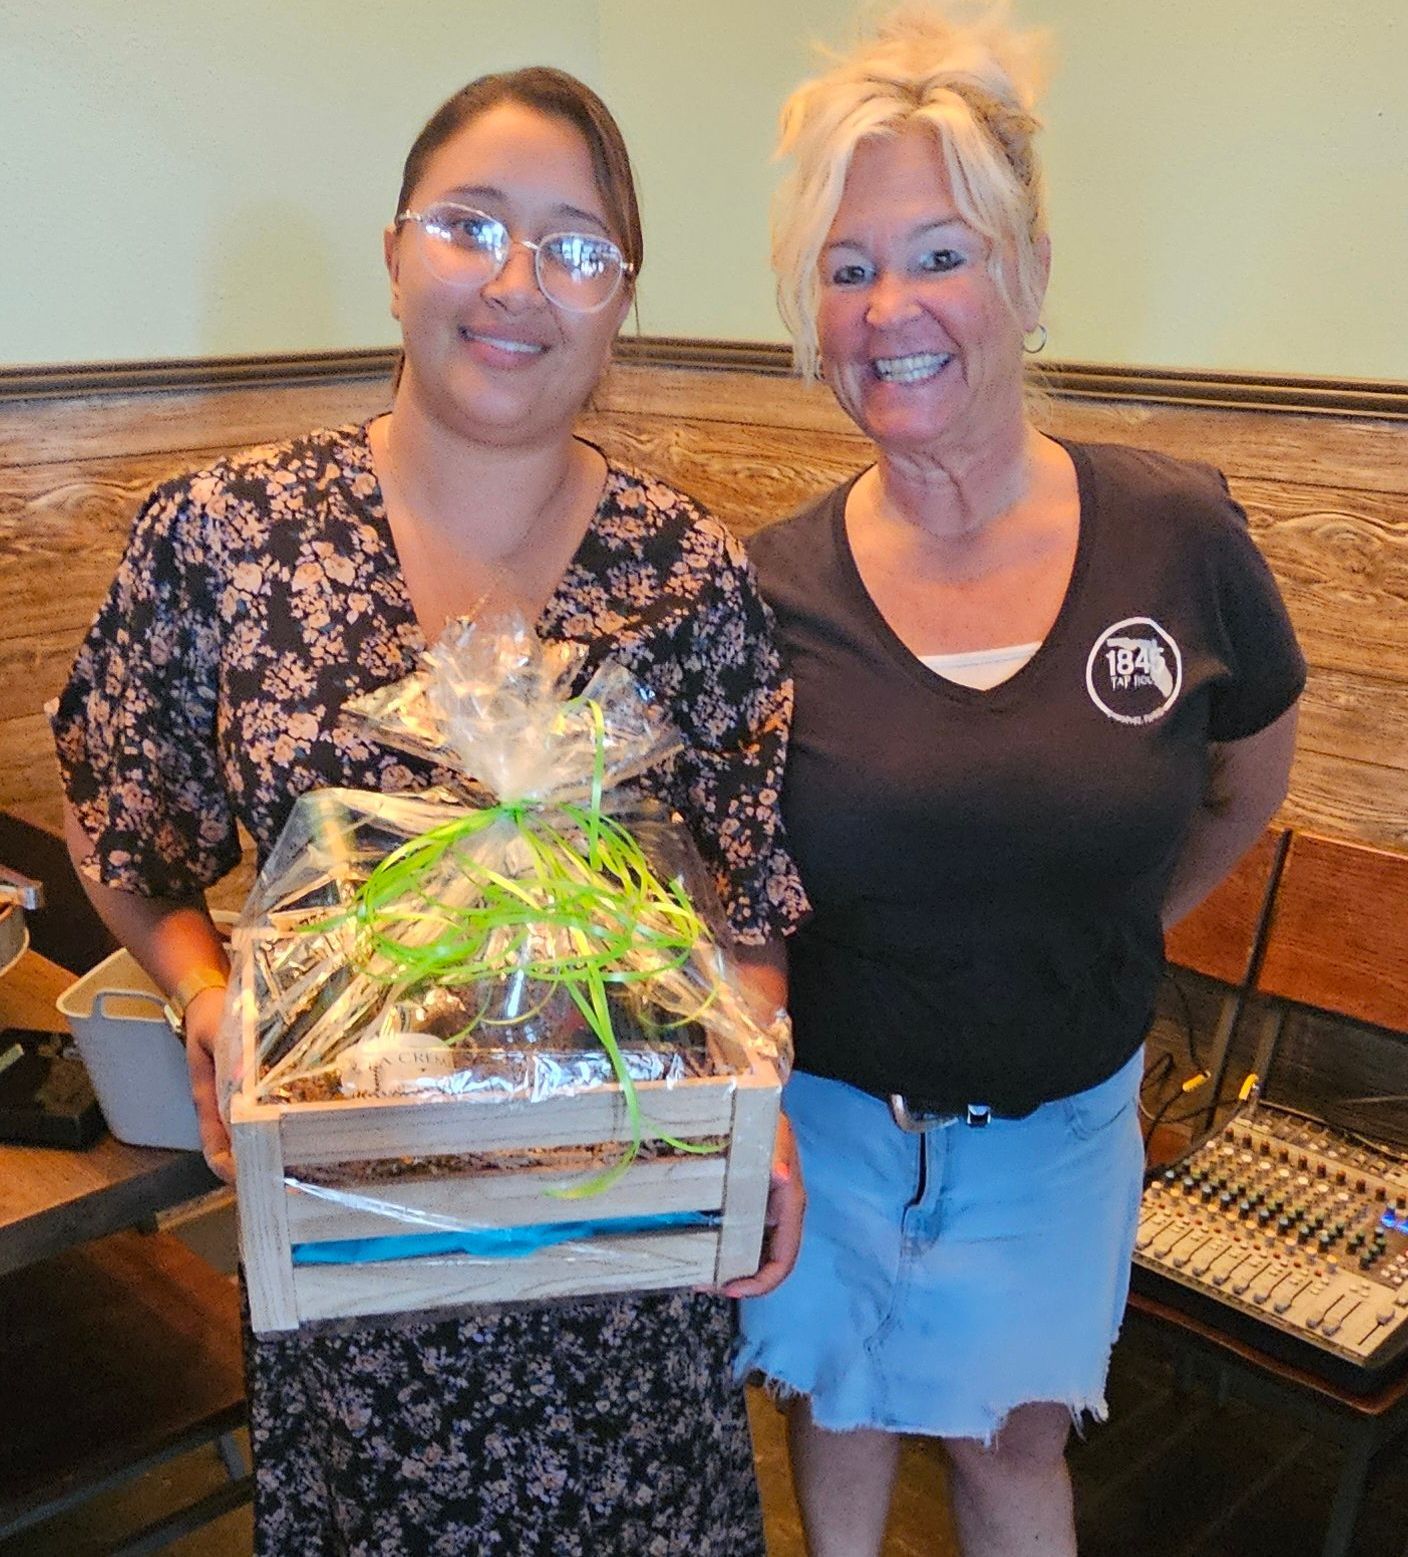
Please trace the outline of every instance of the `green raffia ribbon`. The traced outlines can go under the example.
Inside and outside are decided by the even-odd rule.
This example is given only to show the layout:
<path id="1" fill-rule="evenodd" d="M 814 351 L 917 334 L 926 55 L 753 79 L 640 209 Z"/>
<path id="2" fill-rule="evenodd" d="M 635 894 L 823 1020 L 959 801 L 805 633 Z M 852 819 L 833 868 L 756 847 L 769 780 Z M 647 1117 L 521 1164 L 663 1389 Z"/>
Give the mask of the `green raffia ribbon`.
<path id="1" fill-rule="evenodd" d="M 402 844 L 374 868 L 346 913 L 306 928 L 323 930 L 352 916 L 356 926 L 359 957 L 368 975 L 408 989 L 424 983 L 453 986 L 500 980 L 519 973 L 547 987 L 539 1011 L 557 987 L 565 991 L 610 1059 L 624 1099 L 631 1130 L 630 1145 L 617 1162 L 577 1187 L 549 1192 L 568 1199 L 598 1194 L 622 1177 L 641 1149 L 645 1123 L 636 1086 L 617 1041 L 607 998 L 607 986 L 641 983 L 684 968 L 705 927 L 678 882 L 661 882 L 630 832 L 603 813 L 605 726 L 599 703 L 586 699 L 594 731 L 593 777 L 589 804 L 542 808 L 522 802 L 502 802 L 447 821 Z M 506 823 L 527 848 L 530 868 L 510 876 L 475 858 L 475 840 Z M 427 884 L 448 865 L 473 888 L 462 907 L 442 901 Z M 678 1151 L 700 1154 L 716 1152 L 718 1146 L 682 1141 L 657 1129 L 652 1133 Z M 694 1008 L 664 1026 L 680 1026 L 698 1018 L 714 1000 L 714 991 L 701 994 Z M 530 944 L 539 928 L 554 929 L 558 951 L 535 953 Z M 480 1015 L 466 1029 L 509 1022 Z"/>

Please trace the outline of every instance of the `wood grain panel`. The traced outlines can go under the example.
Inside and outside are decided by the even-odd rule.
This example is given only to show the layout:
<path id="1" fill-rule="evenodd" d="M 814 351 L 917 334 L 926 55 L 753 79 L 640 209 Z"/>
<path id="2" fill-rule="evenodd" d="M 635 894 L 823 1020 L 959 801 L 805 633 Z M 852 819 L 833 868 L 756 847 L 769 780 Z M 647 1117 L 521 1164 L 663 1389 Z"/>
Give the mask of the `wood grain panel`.
<path id="1" fill-rule="evenodd" d="M 1366 673 L 1408 674 L 1408 526 L 1404 499 L 1368 492 L 1339 492 L 1327 501 L 1327 492 L 1292 482 L 1234 482 L 1234 493 L 1246 508 L 1255 538 L 1277 577 L 1308 658 L 1319 666 Z"/>
<path id="2" fill-rule="evenodd" d="M 868 463 L 872 457 L 870 444 L 856 435 L 825 434 L 793 429 L 760 429 L 736 423 L 679 421 L 656 417 L 635 419 L 594 418 L 583 427 L 610 455 L 653 471 L 699 500 L 743 536 L 792 511 Z"/>
<path id="3" fill-rule="evenodd" d="M 1235 477 L 1297 480 L 1306 484 L 1384 492 L 1408 493 L 1408 424 L 1393 421 L 1208 409 L 1150 403 L 1114 404 L 1091 400 L 1051 398 L 1041 406 L 1042 423 L 1060 436 L 1144 444 L 1181 457 L 1213 462 Z M 654 416 L 857 435 L 825 388 L 756 374 L 616 366 L 596 396 L 597 411 L 634 418 Z"/>
<path id="4" fill-rule="evenodd" d="M 1381 764 L 1404 773 L 1404 808 L 1408 811 L 1408 681 L 1359 673 L 1352 674 L 1313 666 L 1301 701 L 1298 744 L 1305 749 L 1339 756 L 1352 761 Z"/>
<path id="5" fill-rule="evenodd" d="M 389 407 L 390 385 L 380 376 L 329 383 L 317 382 L 274 388 L 257 385 L 197 393 L 157 393 L 87 396 L 72 400 L 59 397 L 0 403 L 0 466 L 66 462 L 132 454 L 176 453 L 213 447 L 232 449 L 281 439 L 305 429 L 359 421 Z"/>
<path id="6" fill-rule="evenodd" d="M 4 611 L 0 613 L 0 641 L 68 628 L 79 634 L 86 628 L 111 581 L 115 566 L 139 503 L 150 488 L 171 475 L 215 456 L 218 450 L 206 448 L 189 458 L 181 454 L 141 455 L 65 464 L 0 468 L 0 566 L 4 579 Z"/>
<path id="7" fill-rule="evenodd" d="M 1297 751 L 1291 775 L 1290 795 L 1276 818 L 1288 826 L 1322 832 L 1408 853 L 1408 805 L 1405 801 L 1404 770 L 1370 762 L 1362 762 L 1301 746 Z"/>
<path id="8" fill-rule="evenodd" d="M 1293 837 L 1283 871 L 1257 987 L 1260 992 L 1310 1005 L 1379 1026 L 1408 1031 L 1408 857 L 1303 833 Z"/>
<path id="9" fill-rule="evenodd" d="M 15 811 L 29 821 L 56 831 L 62 824 L 62 808 L 57 767 L 47 720 L 40 713 L 0 721 L 0 808 Z"/>
<path id="10" fill-rule="evenodd" d="M 1285 593 L 1312 666 L 1286 820 L 1403 849 L 1408 841 L 1408 476 L 1408 424 L 1170 405 L 1053 400 L 1046 409 L 1050 425 L 1064 435 L 1138 442 L 1223 465 Z M 58 818 L 56 775 L 40 704 L 61 682 L 71 655 L 104 593 L 139 499 L 157 481 L 250 442 L 280 439 L 310 426 L 359 419 L 385 406 L 388 386 L 379 375 L 292 384 L 0 401 L 0 741 L 4 751 L 0 802 L 51 826 Z M 696 495 L 742 534 L 786 512 L 868 462 L 871 450 L 823 389 L 761 374 L 620 365 L 613 369 L 583 427 L 614 456 L 642 465 Z"/>
<path id="11" fill-rule="evenodd" d="M 59 691 L 66 681 L 80 634 L 59 630 L 32 634 L 25 637 L 0 639 L 0 730 L 15 719 L 41 714 L 44 702 Z"/>

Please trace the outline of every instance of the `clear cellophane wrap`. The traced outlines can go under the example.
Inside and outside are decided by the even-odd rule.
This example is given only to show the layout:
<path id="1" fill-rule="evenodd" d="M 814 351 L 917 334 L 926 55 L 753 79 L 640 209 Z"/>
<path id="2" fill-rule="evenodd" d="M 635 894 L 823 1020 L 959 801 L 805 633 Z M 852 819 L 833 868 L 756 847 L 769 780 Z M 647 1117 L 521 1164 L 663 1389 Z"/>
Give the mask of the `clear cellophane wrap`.
<path id="1" fill-rule="evenodd" d="M 680 739 L 643 687 L 617 663 L 603 660 L 578 696 L 570 693 L 585 658 L 580 646 L 541 642 L 521 619 L 454 622 L 411 677 L 350 702 L 347 713 L 373 741 L 423 757 L 461 776 L 454 785 L 414 794 L 325 789 L 300 797 L 233 932 L 234 987 L 217 1056 L 225 1100 L 237 1089 L 260 1104 L 390 1096 L 421 1102 L 474 1093 L 531 1100 L 608 1086 L 625 1092 L 632 1139 L 601 1153 L 560 1153 L 586 1193 L 613 1180 L 637 1154 L 701 1149 L 643 1129 L 635 1085 L 725 1075 L 741 1054 L 767 1058 L 785 1079 L 791 1060 L 790 1030 L 782 1013 L 758 1014 L 744 992 L 714 887 L 685 826 L 631 782 L 670 764 Z M 416 1162 L 370 1164 L 341 1187 L 308 1185 L 320 1194 L 373 1195 L 375 1179 L 416 1171 Z M 464 1163 L 477 1168 L 535 1164 L 481 1159 L 467 1142 Z M 253 1044 L 237 1015 L 247 1007 L 254 1011 Z"/>

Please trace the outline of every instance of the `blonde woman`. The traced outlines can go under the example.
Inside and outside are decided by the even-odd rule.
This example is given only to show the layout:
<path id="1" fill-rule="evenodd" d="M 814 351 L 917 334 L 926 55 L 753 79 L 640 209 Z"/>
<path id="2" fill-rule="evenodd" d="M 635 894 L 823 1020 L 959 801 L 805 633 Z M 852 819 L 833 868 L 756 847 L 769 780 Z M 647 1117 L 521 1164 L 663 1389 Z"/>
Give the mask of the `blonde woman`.
<path id="1" fill-rule="evenodd" d="M 1274 584 L 1218 472 L 1136 449 L 1056 441 L 1031 424 L 1024 404 L 1023 349 L 1038 344 L 1050 255 L 1035 146 L 1030 40 L 990 18 L 967 24 L 909 10 L 787 102 L 781 147 L 793 164 L 776 202 L 774 248 L 781 304 L 804 373 L 823 374 L 844 410 L 877 445 L 876 463 L 756 541 L 754 557 L 795 681 L 797 710 L 782 809 L 814 915 L 789 942 L 798 1067 L 787 1095 L 810 1197 L 800 1260 L 784 1286 L 744 1306 L 742 1360 L 789 1396 L 793 1468 L 812 1554 L 879 1552 L 901 1433 L 943 1439 L 959 1545 L 967 1557 L 1076 1551 L 1064 1446 L 1073 1418 L 1103 1415 L 1107 1361 L 1124 1305 L 1143 1165 L 1135 1104 L 1166 926 L 1202 899 L 1258 834 L 1285 794 L 1303 663 Z"/>

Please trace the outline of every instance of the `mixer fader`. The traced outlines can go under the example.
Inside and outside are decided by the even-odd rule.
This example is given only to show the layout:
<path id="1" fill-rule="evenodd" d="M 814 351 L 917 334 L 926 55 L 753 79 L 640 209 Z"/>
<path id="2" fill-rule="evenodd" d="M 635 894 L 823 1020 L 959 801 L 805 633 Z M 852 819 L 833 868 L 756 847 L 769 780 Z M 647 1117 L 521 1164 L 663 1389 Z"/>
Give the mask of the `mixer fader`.
<path id="1" fill-rule="evenodd" d="M 1263 1103 L 1232 1121 L 1187 1158 L 1154 1179 L 1145 1190 L 1136 1244 L 1135 1285 L 1140 1290 L 1211 1321 L 1268 1351 L 1356 1391 L 1370 1390 L 1404 1363 L 1408 1347 L 1408 1165 L 1310 1120 Z"/>

